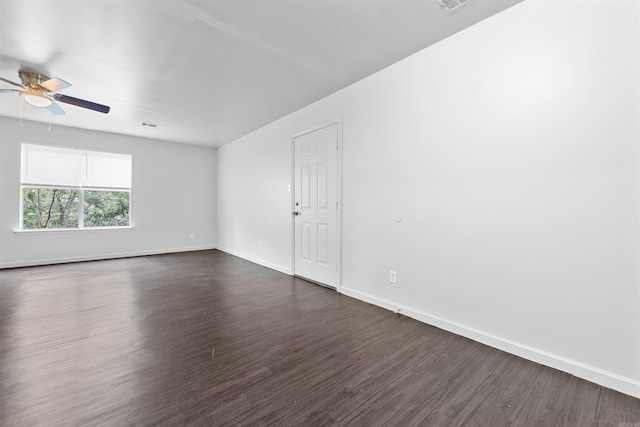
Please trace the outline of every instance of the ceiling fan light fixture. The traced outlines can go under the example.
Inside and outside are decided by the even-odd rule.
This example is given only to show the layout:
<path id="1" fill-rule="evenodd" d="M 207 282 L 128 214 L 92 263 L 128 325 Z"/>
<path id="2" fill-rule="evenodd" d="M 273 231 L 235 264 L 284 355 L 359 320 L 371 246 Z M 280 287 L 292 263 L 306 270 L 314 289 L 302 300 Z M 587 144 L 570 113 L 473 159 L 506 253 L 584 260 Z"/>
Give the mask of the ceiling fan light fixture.
<path id="1" fill-rule="evenodd" d="M 52 105 L 52 100 L 47 97 L 43 94 L 41 89 L 33 88 L 28 88 L 30 89 L 20 94 L 26 102 L 35 107 L 44 108 L 48 107 Z"/>

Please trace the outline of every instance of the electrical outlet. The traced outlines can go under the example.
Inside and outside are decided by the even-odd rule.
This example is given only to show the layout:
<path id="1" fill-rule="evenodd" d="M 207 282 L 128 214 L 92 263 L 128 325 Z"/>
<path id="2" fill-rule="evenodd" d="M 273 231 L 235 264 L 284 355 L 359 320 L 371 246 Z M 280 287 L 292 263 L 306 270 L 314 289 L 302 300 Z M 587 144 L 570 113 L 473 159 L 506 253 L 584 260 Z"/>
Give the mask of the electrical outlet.
<path id="1" fill-rule="evenodd" d="M 393 270 L 390 270 L 389 273 L 389 282 L 394 284 L 397 283 L 397 272 Z"/>
<path id="2" fill-rule="evenodd" d="M 195 233 L 191 232 L 189 235 L 190 240 L 191 239 L 194 239 L 195 237 Z"/>
<path id="3" fill-rule="evenodd" d="M 263 250 L 263 243 L 261 240 L 259 243 L 259 249 L 262 250 Z"/>

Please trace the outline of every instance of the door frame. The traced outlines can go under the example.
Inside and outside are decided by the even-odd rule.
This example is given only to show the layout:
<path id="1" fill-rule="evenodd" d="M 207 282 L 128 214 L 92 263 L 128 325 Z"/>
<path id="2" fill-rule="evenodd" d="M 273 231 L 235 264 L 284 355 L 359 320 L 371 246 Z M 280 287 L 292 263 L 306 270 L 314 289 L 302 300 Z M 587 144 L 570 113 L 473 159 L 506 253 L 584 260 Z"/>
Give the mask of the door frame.
<path id="1" fill-rule="evenodd" d="M 291 138 L 291 159 L 290 212 L 295 212 L 295 170 L 296 166 L 295 157 L 295 140 L 299 137 L 333 125 L 337 125 L 337 163 L 336 167 L 337 171 L 337 198 L 338 204 L 337 217 L 336 262 L 336 291 L 341 294 L 342 278 L 342 210 L 343 205 L 342 192 L 343 187 L 342 183 L 343 145 L 343 135 L 342 116 L 340 118 L 306 130 L 293 134 Z M 291 275 L 296 276 L 295 265 L 295 217 L 291 213 Z"/>

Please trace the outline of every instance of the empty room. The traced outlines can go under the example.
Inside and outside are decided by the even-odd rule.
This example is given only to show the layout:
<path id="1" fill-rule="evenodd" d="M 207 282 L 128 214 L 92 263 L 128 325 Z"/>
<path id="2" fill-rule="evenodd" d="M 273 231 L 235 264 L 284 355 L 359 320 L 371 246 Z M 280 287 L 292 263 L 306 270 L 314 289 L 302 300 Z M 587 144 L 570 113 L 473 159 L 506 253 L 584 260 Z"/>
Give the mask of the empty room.
<path id="1" fill-rule="evenodd" d="M 629 0 L 0 0 L 0 426 L 593 426 L 640 427 L 640 1 Z"/>

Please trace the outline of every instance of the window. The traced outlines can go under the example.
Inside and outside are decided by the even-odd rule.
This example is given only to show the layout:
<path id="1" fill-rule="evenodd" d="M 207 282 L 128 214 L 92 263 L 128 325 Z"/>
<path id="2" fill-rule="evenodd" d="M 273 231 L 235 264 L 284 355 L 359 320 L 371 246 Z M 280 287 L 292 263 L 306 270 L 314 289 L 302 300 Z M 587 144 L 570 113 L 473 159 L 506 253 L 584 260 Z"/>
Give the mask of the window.
<path id="1" fill-rule="evenodd" d="M 21 203 L 22 229 L 67 229 L 107 227 L 126 227 L 130 225 L 130 201 L 132 156 L 128 155 L 32 144 L 22 144 L 21 183 Z"/>

